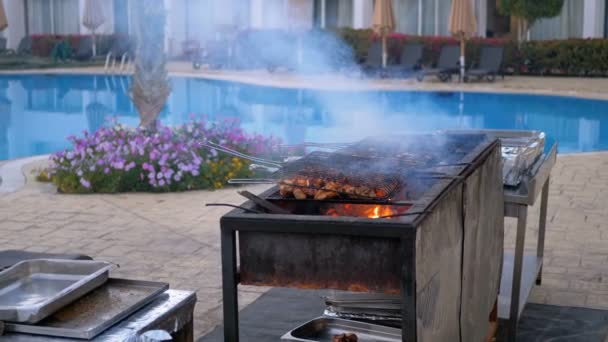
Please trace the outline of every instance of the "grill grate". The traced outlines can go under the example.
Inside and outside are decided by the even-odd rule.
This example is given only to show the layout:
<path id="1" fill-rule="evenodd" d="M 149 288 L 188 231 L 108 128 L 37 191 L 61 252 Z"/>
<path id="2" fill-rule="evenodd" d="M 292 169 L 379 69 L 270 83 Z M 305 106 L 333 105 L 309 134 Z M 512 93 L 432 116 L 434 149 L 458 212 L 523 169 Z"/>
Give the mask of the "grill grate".
<path id="1" fill-rule="evenodd" d="M 378 159 L 335 153 L 316 151 L 298 160 L 291 162 L 278 172 L 279 184 L 282 190 L 289 189 L 299 189 L 309 197 L 313 197 L 317 199 L 332 198 L 371 200 L 386 201 L 403 188 L 406 170 L 397 163 L 386 159 Z"/>
<path id="2" fill-rule="evenodd" d="M 342 149 L 332 152 L 315 151 L 298 160 L 287 163 L 275 176 L 279 181 L 279 198 L 287 198 L 325 200 L 332 199 L 357 200 L 386 202 L 397 195 L 405 193 L 406 182 L 427 177 L 435 178 L 456 177 L 456 169 L 445 171 L 446 166 L 462 166 L 463 159 L 479 142 L 480 136 L 461 135 L 457 137 L 433 136 L 426 135 L 423 140 L 416 136 L 393 136 L 368 138 Z M 437 167 L 444 167 L 444 171 L 432 171 Z"/>

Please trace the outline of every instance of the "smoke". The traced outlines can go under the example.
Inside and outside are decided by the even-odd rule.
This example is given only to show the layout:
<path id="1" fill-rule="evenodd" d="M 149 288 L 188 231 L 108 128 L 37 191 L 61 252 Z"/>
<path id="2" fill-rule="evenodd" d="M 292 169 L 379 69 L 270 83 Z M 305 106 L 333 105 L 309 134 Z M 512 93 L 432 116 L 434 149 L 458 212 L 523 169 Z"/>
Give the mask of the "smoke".
<path id="1" fill-rule="evenodd" d="M 397 93 L 370 91 L 342 91 L 338 82 L 333 90 L 334 79 L 350 83 L 348 89 L 355 83 L 364 84 L 370 80 L 362 75 L 351 46 L 342 40 L 335 31 L 313 28 L 313 0 L 252 0 L 251 4 L 262 2 L 264 6 L 248 10 L 255 15 L 243 15 L 241 6 L 232 6 L 233 13 L 222 17 L 231 18 L 233 26 L 239 28 L 239 33 L 234 38 L 231 64 L 227 68 L 250 70 L 269 70 L 275 75 L 285 75 L 301 77 L 312 82 L 310 89 L 321 85 L 325 90 L 300 89 L 298 96 L 288 96 L 298 99 L 290 102 L 288 127 L 282 135 L 288 143 L 296 143 L 304 140 L 322 142 L 342 142 L 358 140 L 365 136 L 426 132 L 453 127 L 453 116 L 447 115 L 437 120 L 437 114 L 444 112 L 446 106 L 438 106 L 433 102 L 437 99 L 427 96 L 421 96 L 417 93 Z M 250 94 L 247 103 L 264 103 L 264 87 L 261 92 L 251 96 L 251 90 L 244 90 L 242 94 Z M 322 112 L 314 114 L 322 117 L 324 122 L 317 125 L 311 124 L 309 118 L 313 110 Z M 309 97 L 314 106 L 308 106 L 303 98 Z M 268 93 L 277 93 L 278 89 L 273 89 Z"/>

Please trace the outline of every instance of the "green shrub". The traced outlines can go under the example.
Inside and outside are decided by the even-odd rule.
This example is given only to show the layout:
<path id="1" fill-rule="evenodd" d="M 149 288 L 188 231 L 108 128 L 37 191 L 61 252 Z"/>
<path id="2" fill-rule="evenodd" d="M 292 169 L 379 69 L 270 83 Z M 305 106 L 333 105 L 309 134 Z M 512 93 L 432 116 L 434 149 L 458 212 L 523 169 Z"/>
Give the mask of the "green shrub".
<path id="1" fill-rule="evenodd" d="M 475 64 L 479 59 L 481 48 L 486 45 L 498 45 L 504 47 L 503 69 L 508 73 L 527 75 L 596 76 L 608 76 L 608 39 L 577 39 L 521 42 L 521 44 L 509 39 L 481 38 L 473 38 L 467 42 L 466 57 L 469 65 Z M 436 65 L 441 47 L 447 44 L 459 44 L 455 38 L 443 36 L 418 36 L 395 33 L 390 35 L 388 39 L 389 61 L 395 62 L 399 60 L 400 55 L 403 45 L 409 42 L 420 42 L 424 44 L 423 65 L 428 66 Z M 357 29 L 345 28 L 336 31 L 346 43 L 351 46 L 359 63 L 365 60 L 370 44 L 379 38 L 369 29 Z"/>
<path id="2" fill-rule="evenodd" d="M 109 127 L 103 127 L 92 134 L 85 132 L 83 137 L 69 137 L 72 148 L 52 155 L 48 176 L 62 193 L 98 193 L 137 192 L 164 192 L 222 188 L 230 178 L 248 178 L 254 176 L 254 171 L 250 170 L 248 161 L 221 152 L 209 146 L 208 142 L 212 141 L 242 153 L 261 155 L 270 155 L 278 146 L 278 141 L 258 135 L 252 136 L 245 133 L 235 120 L 229 119 L 219 123 L 210 123 L 203 121 L 194 121 L 182 126 L 172 127 L 159 126 L 153 129 L 131 128 L 120 125 Z"/>

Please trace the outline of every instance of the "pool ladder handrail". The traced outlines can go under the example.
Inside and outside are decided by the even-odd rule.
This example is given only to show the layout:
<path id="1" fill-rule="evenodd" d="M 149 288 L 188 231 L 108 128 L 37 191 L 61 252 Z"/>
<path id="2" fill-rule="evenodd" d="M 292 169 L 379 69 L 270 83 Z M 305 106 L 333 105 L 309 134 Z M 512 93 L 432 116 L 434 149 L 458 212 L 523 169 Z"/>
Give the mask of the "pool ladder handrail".
<path id="1" fill-rule="evenodd" d="M 112 58 L 113 53 L 109 52 L 106 57 L 105 65 L 104 66 L 104 70 L 106 74 L 110 73 L 113 71 L 118 70 L 117 74 L 123 74 L 127 73 L 130 69 L 131 63 L 131 59 L 129 53 L 125 52 L 121 57 L 121 61 L 118 69 L 116 69 L 116 58 Z M 109 64 L 111 60 L 111 65 Z"/>

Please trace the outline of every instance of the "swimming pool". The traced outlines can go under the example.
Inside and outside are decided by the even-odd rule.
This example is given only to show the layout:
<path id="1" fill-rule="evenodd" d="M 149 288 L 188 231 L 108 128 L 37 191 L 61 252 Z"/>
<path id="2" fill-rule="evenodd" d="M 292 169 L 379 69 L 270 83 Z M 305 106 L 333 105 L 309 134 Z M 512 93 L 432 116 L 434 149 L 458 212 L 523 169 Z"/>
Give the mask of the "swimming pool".
<path id="1" fill-rule="evenodd" d="M 327 142 L 355 140 L 363 136 L 457 128 L 536 129 L 546 131 L 549 141 L 558 141 L 561 153 L 608 150 L 608 101 L 548 96 L 446 92 L 335 91 L 273 88 L 199 79 L 172 78 L 172 94 L 160 118 L 166 124 L 176 124 L 188 121 L 192 115 L 204 115 L 211 120 L 233 117 L 239 117 L 242 127 L 248 131 L 277 136 L 287 143 L 307 141 Z M 70 75 L 0 75 L 0 160 L 50 153 L 68 147 L 66 136 L 96 129 L 105 123 L 107 117 L 117 116 L 120 122 L 135 126 L 139 120 L 128 96 L 129 79 L 125 77 Z"/>

